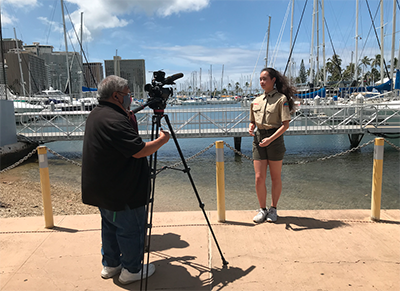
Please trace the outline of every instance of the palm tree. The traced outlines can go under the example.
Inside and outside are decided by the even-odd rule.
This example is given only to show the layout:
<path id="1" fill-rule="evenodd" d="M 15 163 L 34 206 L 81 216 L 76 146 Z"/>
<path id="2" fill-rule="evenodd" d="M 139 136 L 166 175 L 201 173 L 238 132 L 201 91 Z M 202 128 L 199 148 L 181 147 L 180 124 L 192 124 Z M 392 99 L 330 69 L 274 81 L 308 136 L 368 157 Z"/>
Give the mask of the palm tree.
<path id="1" fill-rule="evenodd" d="M 381 55 L 379 54 L 377 54 L 374 59 L 371 59 L 371 61 L 372 61 L 370 65 L 371 65 L 372 68 L 380 67 L 381 59 Z"/>
<path id="2" fill-rule="evenodd" d="M 235 84 L 235 89 L 237 96 L 240 88 L 240 84 L 241 83 L 237 82 Z"/>
<path id="3" fill-rule="evenodd" d="M 371 59 L 366 56 L 365 56 L 361 59 L 360 63 L 363 67 L 362 73 L 362 77 L 363 81 L 365 77 L 364 69 L 367 70 L 367 67 L 372 64 L 371 63 L 372 59 Z"/>
<path id="4" fill-rule="evenodd" d="M 333 58 L 328 58 L 328 60 L 326 64 L 326 69 L 329 74 L 330 74 L 329 81 L 337 82 L 342 80 L 342 71 L 341 66 L 342 60 L 341 60 L 339 55 L 335 54 L 331 57 Z"/>
<path id="5" fill-rule="evenodd" d="M 372 59 L 371 59 L 366 56 L 365 56 L 361 59 L 360 64 L 364 66 L 365 69 L 367 69 L 367 66 L 371 65 L 371 63 Z"/>

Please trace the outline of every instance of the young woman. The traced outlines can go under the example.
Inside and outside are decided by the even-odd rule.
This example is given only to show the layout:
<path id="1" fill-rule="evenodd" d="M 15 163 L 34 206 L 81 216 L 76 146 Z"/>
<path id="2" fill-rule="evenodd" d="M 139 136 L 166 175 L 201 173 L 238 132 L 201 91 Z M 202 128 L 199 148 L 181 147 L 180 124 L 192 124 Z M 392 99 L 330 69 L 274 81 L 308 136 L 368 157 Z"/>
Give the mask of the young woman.
<path id="1" fill-rule="evenodd" d="M 260 74 L 260 84 L 265 93 L 253 100 L 250 109 L 250 117 L 249 134 L 254 136 L 253 147 L 253 155 L 255 175 L 255 186 L 260 208 L 259 212 L 252 220 L 256 223 L 260 223 L 265 221 L 274 222 L 277 220 L 277 204 L 281 194 L 282 188 L 281 173 L 283 156 L 286 150 L 283 135 L 285 131 L 289 128 L 290 114 L 294 107 L 294 97 L 295 89 L 289 85 L 287 78 L 272 68 L 264 68 Z M 266 203 L 267 191 L 265 181 L 266 183 L 267 172 L 268 166 L 270 171 L 271 181 L 271 206 L 268 210 Z"/>

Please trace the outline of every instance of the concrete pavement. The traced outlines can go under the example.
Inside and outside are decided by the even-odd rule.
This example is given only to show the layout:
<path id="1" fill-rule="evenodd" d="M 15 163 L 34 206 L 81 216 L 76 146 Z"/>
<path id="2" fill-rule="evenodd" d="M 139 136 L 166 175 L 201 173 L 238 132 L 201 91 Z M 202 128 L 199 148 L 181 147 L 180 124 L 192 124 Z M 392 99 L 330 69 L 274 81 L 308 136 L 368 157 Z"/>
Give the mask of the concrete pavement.
<path id="1" fill-rule="evenodd" d="M 229 264 L 225 269 L 202 212 L 155 212 L 153 220 L 150 261 L 156 265 L 156 272 L 148 281 L 147 290 L 400 290 L 400 210 L 381 210 L 381 221 L 377 223 L 370 220 L 370 210 L 309 210 L 305 211 L 279 210 L 279 218 L 276 224 L 264 223 L 256 226 L 252 221 L 255 211 L 226 211 L 227 223 L 218 223 L 216 211 L 206 212 L 223 254 Z M 100 277 L 101 261 L 100 215 L 83 215 L 79 216 L 55 216 L 53 229 L 44 229 L 44 217 L 12 218 L 0 219 L 0 290 L 140 290 L 140 281 L 125 286 L 118 283 L 118 276 L 105 280 Z"/>

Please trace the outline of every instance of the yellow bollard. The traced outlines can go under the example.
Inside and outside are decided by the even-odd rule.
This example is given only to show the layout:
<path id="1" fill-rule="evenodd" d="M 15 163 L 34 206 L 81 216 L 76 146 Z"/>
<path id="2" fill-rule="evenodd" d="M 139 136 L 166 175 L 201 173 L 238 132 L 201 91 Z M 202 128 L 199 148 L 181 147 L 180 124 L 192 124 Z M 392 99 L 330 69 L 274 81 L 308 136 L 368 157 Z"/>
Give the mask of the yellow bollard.
<path id="1" fill-rule="evenodd" d="M 381 198 L 382 182 L 383 163 L 384 145 L 384 138 L 376 138 L 374 146 L 374 155 L 373 170 L 372 183 L 371 206 L 371 219 L 375 221 L 379 221 L 380 219 Z"/>
<path id="2" fill-rule="evenodd" d="M 44 210 L 45 224 L 45 228 L 52 228 L 54 227 L 52 207 L 50 192 L 50 186 L 49 175 L 47 155 L 47 148 L 44 146 L 39 146 L 37 149 L 38 153 L 40 173 L 41 186 L 43 203 Z"/>
<path id="3" fill-rule="evenodd" d="M 217 141 L 216 144 L 216 176 L 217 198 L 217 205 L 218 221 L 221 222 L 225 222 L 225 185 L 224 164 L 224 160 L 223 141 Z"/>

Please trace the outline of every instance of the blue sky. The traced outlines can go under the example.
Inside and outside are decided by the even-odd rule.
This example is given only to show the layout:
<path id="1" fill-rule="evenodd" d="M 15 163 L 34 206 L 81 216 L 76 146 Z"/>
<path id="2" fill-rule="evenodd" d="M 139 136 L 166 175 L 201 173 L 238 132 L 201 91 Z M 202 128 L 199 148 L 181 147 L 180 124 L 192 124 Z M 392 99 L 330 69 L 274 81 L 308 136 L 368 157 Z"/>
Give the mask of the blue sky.
<path id="1" fill-rule="evenodd" d="M 111 59 L 117 54 L 123 59 L 145 59 L 148 83 L 151 79 L 151 71 L 164 70 L 167 76 L 181 72 L 186 76 L 177 81 L 178 86 L 186 86 L 196 80 L 198 88 L 201 68 L 202 88 L 210 84 L 211 68 L 214 86 L 220 87 L 223 72 L 224 87 L 229 83 L 244 83 L 252 78 L 253 88 L 258 87 L 259 72 L 265 64 L 268 17 L 271 16 L 271 28 L 269 50 L 269 65 L 283 72 L 289 56 L 291 12 L 287 10 L 291 0 L 64 0 L 67 29 L 69 33 L 68 51 L 80 51 L 71 22 L 79 29 L 82 11 L 84 22 L 84 39 L 83 46 L 89 62 L 102 62 L 106 59 Z M 2 0 L 1 5 L 3 38 L 14 38 L 14 27 L 18 38 L 28 45 L 37 42 L 54 46 L 55 51 L 65 51 L 60 0 Z M 325 0 L 325 16 L 335 51 L 342 59 L 344 64 L 349 64 L 355 49 L 356 0 Z M 297 73 L 302 59 L 308 69 L 311 47 L 313 0 L 308 0 L 293 52 L 294 67 Z M 361 38 L 358 45 L 359 57 L 367 56 L 371 57 L 380 53 L 374 32 L 370 31 L 371 23 L 366 1 L 360 0 L 359 9 L 359 34 Z M 390 61 L 392 38 L 392 23 L 393 0 L 384 0 L 384 56 Z M 293 34 L 295 36 L 306 0 L 295 0 Z M 327 30 L 325 30 L 326 58 L 332 57 L 333 52 Z M 367 0 L 373 15 L 378 11 L 379 0 Z M 395 57 L 398 57 L 400 28 L 398 24 L 395 45 Z M 319 24 L 320 30 L 320 65 L 322 65 L 322 24 Z M 374 20 L 376 26 L 380 27 L 380 11 Z M 317 39 L 314 38 L 314 55 L 317 54 Z M 399 23 L 400 14 L 397 6 L 397 23 Z"/>

